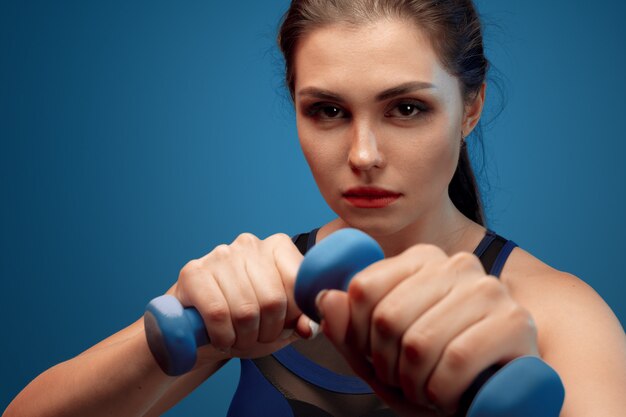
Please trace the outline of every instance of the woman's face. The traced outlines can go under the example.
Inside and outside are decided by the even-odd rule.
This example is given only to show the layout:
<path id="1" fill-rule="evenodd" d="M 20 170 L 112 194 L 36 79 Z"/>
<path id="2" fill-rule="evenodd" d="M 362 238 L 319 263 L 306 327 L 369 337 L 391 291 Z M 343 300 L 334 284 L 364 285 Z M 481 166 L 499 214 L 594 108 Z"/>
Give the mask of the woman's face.
<path id="1" fill-rule="evenodd" d="M 316 29 L 300 40 L 294 59 L 295 69 L 295 100 L 298 134 L 304 154 L 323 197 L 334 212 L 350 225 L 375 235 L 387 235 L 432 218 L 450 206 L 447 189 L 458 162 L 464 115 L 464 108 L 458 80 L 445 71 L 424 34 L 413 24 L 397 20 L 381 20 L 374 24 L 355 27 L 336 25 Z M 346 196 L 346 192 L 353 187 L 378 187 L 395 193 L 398 198 L 375 198 L 364 196 Z"/>

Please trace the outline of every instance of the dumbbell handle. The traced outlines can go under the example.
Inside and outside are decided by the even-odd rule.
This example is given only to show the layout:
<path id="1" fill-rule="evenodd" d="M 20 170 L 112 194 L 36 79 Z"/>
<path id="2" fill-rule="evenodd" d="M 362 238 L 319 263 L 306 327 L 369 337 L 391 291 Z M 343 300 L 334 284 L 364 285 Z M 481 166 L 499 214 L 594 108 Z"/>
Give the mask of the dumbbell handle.
<path id="1" fill-rule="evenodd" d="M 558 374 L 538 357 L 526 356 L 514 360 L 502 367 L 493 365 L 482 372 L 463 395 L 460 404 L 461 414 L 470 417 L 527 417 L 558 417 L 564 398 L 564 389 Z M 346 290 L 349 282 L 356 273 L 371 264 L 384 258 L 382 250 L 375 240 L 356 229 L 343 229 L 326 237 L 323 241 L 311 248 L 304 258 L 299 270 L 294 290 L 295 300 L 301 310 L 309 317 L 319 322 L 315 304 L 315 297 L 322 289 L 335 289 Z M 148 304 L 144 318 L 146 334 L 150 349 L 159 365 L 166 374 L 174 376 L 181 375 L 191 370 L 195 364 L 197 348 L 210 342 L 203 320 L 197 310 L 192 307 L 184 308 L 174 296 L 165 295 L 156 298 Z"/>

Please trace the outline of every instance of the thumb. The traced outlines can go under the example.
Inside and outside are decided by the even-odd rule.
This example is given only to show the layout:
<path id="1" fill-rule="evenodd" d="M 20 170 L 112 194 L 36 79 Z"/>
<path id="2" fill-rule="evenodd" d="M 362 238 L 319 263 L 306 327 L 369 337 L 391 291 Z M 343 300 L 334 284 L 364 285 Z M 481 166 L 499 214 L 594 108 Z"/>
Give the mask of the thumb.
<path id="1" fill-rule="evenodd" d="M 355 350 L 351 345 L 349 340 L 350 336 L 350 328 L 351 322 L 349 297 L 347 293 L 339 290 L 328 290 L 318 294 L 317 304 L 319 315 L 323 317 L 321 325 L 323 331 L 325 335 L 346 360 L 355 372 L 368 383 L 375 378 L 375 373 L 372 366 L 363 353 Z"/>
<path id="2" fill-rule="evenodd" d="M 350 308 L 348 294 L 345 292 L 337 290 L 328 290 L 320 293 L 317 298 L 316 303 L 319 314 L 322 318 L 322 329 L 327 338 L 336 346 L 345 346 L 346 337 L 350 321 Z"/>

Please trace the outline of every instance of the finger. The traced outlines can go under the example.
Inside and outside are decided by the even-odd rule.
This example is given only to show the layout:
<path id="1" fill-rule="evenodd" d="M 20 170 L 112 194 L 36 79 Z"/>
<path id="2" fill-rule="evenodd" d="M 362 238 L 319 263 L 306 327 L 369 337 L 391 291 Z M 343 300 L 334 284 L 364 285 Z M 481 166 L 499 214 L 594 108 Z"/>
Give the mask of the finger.
<path id="1" fill-rule="evenodd" d="M 337 346 L 344 346 L 346 341 L 346 335 L 350 321 L 350 309 L 348 295 L 344 292 L 336 290 L 328 290 L 318 294 L 317 306 L 320 316 L 322 317 L 324 332 L 330 341 Z"/>
<path id="2" fill-rule="evenodd" d="M 258 339 L 258 335 L 260 320 L 260 309 L 256 294 L 248 276 L 243 263 L 236 259 L 229 262 L 219 262 L 215 264 L 213 274 L 222 292 L 227 300 L 233 326 L 236 336 L 235 342 L 232 347 L 241 350 L 245 350 L 254 344 Z"/>
<path id="3" fill-rule="evenodd" d="M 417 322 L 423 326 L 419 330 L 444 327 L 447 320 L 465 320 L 463 327 L 448 327 L 442 332 L 433 332 L 444 344 L 428 343 L 429 352 L 435 352 L 447 343 L 446 337 L 452 337 L 478 319 L 471 315 L 457 313 L 458 308 L 468 309 L 468 299 L 482 293 L 473 286 L 466 288 L 483 276 L 493 286 L 500 286 L 499 282 L 485 275 L 482 268 L 478 269 L 471 265 L 460 269 L 459 263 L 464 262 L 462 257 L 455 256 L 447 259 L 438 269 L 424 268 L 398 284 L 378 304 L 372 313 L 372 326 L 370 341 L 373 362 L 379 378 L 391 385 L 400 386 L 398 372 L 399 348 L 407 330 Z M 419 369 L 424 373 L 437 357 L 430 357 L 431 361 L 422 363 Z M 473 309 L 487 306 L 482 299 L 475 302 Z M 422 317 L 424 313 L 437 318 L 425 321 Z"/>
<path id="4" fill-rule="evenodd" d="M 498 282 L 486 276 L 478 258 L 469 253 L 460 253 L 448 258 L 440 253 L 440 250 L 425 247 L 422 254 L 428 249 L 432 260 L 418 271 L 391 289 L 372 311 L 372 322 L 370 338 L 371 355 L 378 377 L 389 385 L 400 386 L 398 371 L 398 365 L 401 341 L 408 329 L 417 321 L 424 323 L 420 317 L 430 311 L 445 299 L 449 299 L 444 314 L 439 314 L 437 320 L 425 322 L 428 327 L 432 324 L 438 328 L 447 318 L 446 314 L 453 318 L 458 305 L 468 309 L 468 297 L 473 295 L 474 288 L 466 289 L 464 295 L 452 297 L 454 301 L 450 302 L 449 294 L 454 291 L 455 295 L 462 289 L 482 277 L 495 285 L 500 285 Z M 454 328 L 445 328 L 450 333 L 440 332 L 436 335 L 447 343 L 446 336 L 452 337 L 478 319 L 466 314 L 455 316 L 460 320 L 466 320 L 465 325 L 458 330 Z M 427 365 L 433 365 L 432 361 L 423 364 L 419 369 L 423 375 L 427 369 Z M 479 300 L 473 307 L 485 306 Z M 437 352 L 438 345 L 434 344 L 432 351 Z"/>
<path id="5" fill-rule="evenodd" d="M 286 234 L 276 234 L 265 239 L 270 241 L 272 250 L 272 259 L 274 260 L 276 269 L 280 275 L 285 292 L 287 296 L 287 309 L 286 313 L 285 326 L 292 329 L 296 324 L 298 319 L 302 313 L 295 303 L 294 294 L 294 289 L 296 277 L 301 263 L 304 257 Z"/>
<path id="6" fill-rule="evenodd" d="M 538 355 L 535 342 L 536 338 L 536 329 L 531 317 L 526 310 L 518 306 L 507 306 L 507 312 L 499 314 L 493 314 L 469 328 L 446 346 L 442 356 L 428 381 L 426 391 L 431 400 L 443 409 L 449 412 L 454 412 L 458 406 L 459 398 L 481 371 L 494 364 L 504 364 L 515 358 L 526 355 Z"/>
<path id="7" fill-rule="evenodd" d="M 195 275 L 193 279 L 193 291 L 189 291 L 183 294 L 181 290 L 182 286 L 177 287 L 177 296 L 183 306 L 194 306 L 200 314 L 206 327 L 210 342 L 216 349 L 224 350 L 228 349 L 235 343 L 236 335 L 231 318 L 231 314 L 228 303 L 221 289 L 211 274 L 207 273 L 202 275 Z"/>
<path id="8" fill-rule="evenodd" d="M 409 328 L 424 314 L 448 296 L 453 287 L 453 282 L 439 276 L 437 285 L 425 285 L 423 276 L 426 272 L 421 270 L 401 282 L 387 293 L 385 297 L 377 304 L 373 311 L 371 320 L 370 347 L 374 366 L 380 379 L 388 384 L 399 386 L 398 370 L 397 364 L 399 357 L 399 349 L 402 339 Z"/>
<path id="9" fill-rule="evenodd" d="M 325 335 L 329 340 L 347 361 L 356 373 L 363 378 L 367 377 L 370 378 L 374 376 L 374 372 L 372 367 L 366 356 L 356 350 L 348 343 L 350 326 L 350 312 L 349 297 L 345 292 L 336 290 L 327 290 L 318 296 L 317 304 L 318 310 L 322 318 L 320 325 Z"/>
<path id="10" fill-rule="evenodd" d="M 260 314 L 258 341 L 264 343 L 268 343 L 277 339 L 283 331 L 287 308 L 287 295 L 284 288 L 281 277 L 272 260 L 262 256 L 257 258 L 247 260 L 245 264 L 247 275 L 255 292 L 259 304 Z"/>
<path id="11" fill-rule="evenodd" d="M 399 415 L 418 415 L 428 417 L 436 417 L 432 411 L 409 403 L 403 398 L 402 391 L 386 385 L 377 378 L 370 362 L 361 353 L 357 352 L 346 343 L 349 330 L 349 300 L 346 293 L 335 290 L 328 290 L 318 301 L 318 309 L 323 317 L 321 325 L 324 333 L 337 349 L 344 357 L 358 376 L 364 380 L 384 402 L 393 407 L 394 411 L 400 413 Z"/>
<path id="12" fill-rule="evenodd" d="M 319 324 L 312 320 L 306 315 L 302 314 L 298 319 L 295 329 L 295 333 L 300 337 L 306 339 L 312 339 L 316 337 L 321 332 L 321 328 Z"/>
<path id="13" fill-rule="evenodd" d="M 366 382 L 384 402 L 393 407 L 394 411 L 404 416 L 417 415 L 428 417 L 434 417 L 438 415 L 430 409 L 408 403 L 403 397 L 402 391 L 386 385 L 377 379 L 374 371 L 369 360 L 359 352 L 354 351 L 346 341 L 349 336 L 349 324 L 350 320 L 349 299 L 346 293 L 335 290 L 328 290 L 318 300 L 318 310 L 323 318 L 321 325 L 324 333 L 337 349 L 342 354 L 356 374 Z"/>
<path id="14" fill-rule="evenodd" d="M 446 346 L 466 330 L 487 316 L 497 302 L 495 298 L 490 295 L 493 291 L 477 291 L 477 279 L 470 277 L 465 277 L 463 281 L 454 286 L 442 297 L 417 316 L 401 336 L 399 347 L 392 351 L 384 341 L 374 340 L 372 345 L 382 345 L 388 361 L 385 365 L 388 369 L 393 366 L 392 374 L 394 382 L 398 379 L 407 399 L 418 404 L 427 404 L 431 401 L 426 396 L 424 388 L 428 378 L 437 364 Z M 490 282 L 489 286 L 501 286 L 495 278 L 484 276 L 484 282 Z M 394 352 L 400 355 L 395 357 Z"/>
<path id="15" fill-rule="evenodd" d="M 354 342 L 357 349 L 368 354 L 370 350 L 369 344 L 370 338 L 370 322 L 373 309 L 387 294 L 401 282 L 422 269 L 426 263 L 447 258 L 442 250 L 432 245 L 418 245 L 408 249 L 398 256 L 382 260 L 371 265 L 355 275 L 350 283 L 348 290 L 351 302 L 351 315 L 353 324 Z"/>

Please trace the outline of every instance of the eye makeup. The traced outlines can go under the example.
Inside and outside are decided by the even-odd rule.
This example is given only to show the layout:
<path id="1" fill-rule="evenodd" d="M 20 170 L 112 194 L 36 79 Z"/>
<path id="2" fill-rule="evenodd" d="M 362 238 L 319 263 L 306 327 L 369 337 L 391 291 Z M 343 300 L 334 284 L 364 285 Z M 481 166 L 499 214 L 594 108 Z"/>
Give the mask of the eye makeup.
<path id="1" fill-rule="evenodd" d="M 430 112 L 430 107 L 421 100 L 411 99 L 398 99 L 384 112 L 384 116 L 388 118 L 394 118 L 408 120 L 416 119 Z M 351 114 L 338 105 L 328 102 L 315 102 L 309 105 L 305 105 L 303 111 L 304 115 L 315 120 L 321 120 L 325 121 L 349 118 Z"/>

